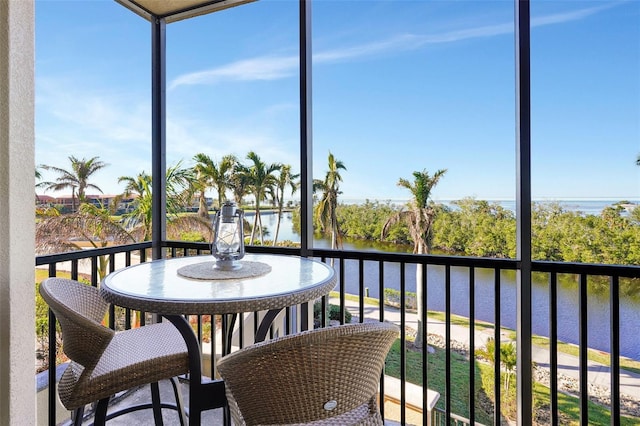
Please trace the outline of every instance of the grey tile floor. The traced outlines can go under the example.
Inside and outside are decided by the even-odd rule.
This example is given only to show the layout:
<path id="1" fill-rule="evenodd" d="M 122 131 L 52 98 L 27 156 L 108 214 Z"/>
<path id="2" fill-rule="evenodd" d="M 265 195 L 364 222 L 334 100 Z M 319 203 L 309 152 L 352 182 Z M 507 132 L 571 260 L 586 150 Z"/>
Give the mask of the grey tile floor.
<path id="1" fill-rule="evenodd" d="M 114 412 L 126 407 L 151 402 L 151 394 L 150 387 L 147 385 L 129 392 L 121 397 L 116 399 L 114 404 L 110 406 L 108 412 Z M 112 419 L 107 422 L 107 426 L 130 426 L 134 425 L 138 426 L 155 426 L 152 410 L 140 410 Z M 202 415 L 202 425 L 223 425 L 222 409 L 206 410 Z M 173 390 L 169 380 L 160 382 L 160 386 L 161 402 L 174 403 L 175 401 Z M 173 410 L 165 409 L 163 412 L 163 421 L 166 426 L 180 425 L 177 413 Z M 189 390 L 187 384 L 181 384 L 181 390 L 183 401 L 188 402 Z M 89 417 L 83 424 L 88 425 L 93 423 L 93 417 Z"/>

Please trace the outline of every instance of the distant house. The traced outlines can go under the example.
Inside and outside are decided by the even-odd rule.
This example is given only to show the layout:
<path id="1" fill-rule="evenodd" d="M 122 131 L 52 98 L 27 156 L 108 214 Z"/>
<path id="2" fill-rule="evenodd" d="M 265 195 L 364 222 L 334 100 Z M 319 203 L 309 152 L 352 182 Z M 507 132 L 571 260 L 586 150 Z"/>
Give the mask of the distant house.
<path id="1" fill-rule="evenodd" d="M 35 199 L 36 207 L 41 208 L 46 207 L 50 207 L 55 205 L 55 198 L 51 196 L 35 194 Z"/>
<path id="2" fill-rule="evenodd" d="M 36 207 L 40 208 L 49 207 L 57 207 L 64 213 L 72 211 L 74 200 L 71 195 L 62 195 L 54 197 L 54 196 L 36 194 L 35 199 Z M 95 195 L 91 194 L 85 196 L 87 202 L 99 207 L 109 208 L 116 200 L 117 195 L 101 194 Z M 121 198 L 116 209 L 116 214 L 122 214 L 131 211 L 133 202 L 137 196 L 137 194 L 133 194 L 126 198 Z M 77 195 L 74 202 L 78 203 Z"/>

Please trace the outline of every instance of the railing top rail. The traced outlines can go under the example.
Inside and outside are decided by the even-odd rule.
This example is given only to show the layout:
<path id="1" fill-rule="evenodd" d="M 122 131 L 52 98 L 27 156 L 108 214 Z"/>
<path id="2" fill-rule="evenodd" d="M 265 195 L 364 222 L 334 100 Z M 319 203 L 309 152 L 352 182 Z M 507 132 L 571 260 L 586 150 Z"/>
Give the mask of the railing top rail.
<path id="1" fill-rule="evenodd" d="M 117 245 L 101 248 L 97 248 L 82 250 L 70 251 L 56 254 L 36 256 L 35 261 L 36 266 L 66 261 L 83 259 L 98 256 L 114 254 L 151 248 L 153 244 L 149 241 L 146 242 L 122 245 Z"/>
<path id="2" fill-rule="evenodd" d="M 486 268 L 513 269 L 517 269 L 518 261 L 511 259 L 485 258 L 476 257 L 422 254 L 363 251 L 335 250 L 321 249 L 313 249 L 313 256 L 322 257 L 348 259 L 378 261 L 399 262 L 418 264 L 460 266 Z"/>
<path id="3" fill-rule="evenodd" d="M 534 272 L 564 273 L 611 276 L 634 278 L 640 278 L 640 266 L 632 265 L 617 265 L 563 262 L 535 261 L 531 264 Z"/>
<path id="4" fill-rule="evenodd" d="M 515 259 L 483 258 L 478 257 L 382 252 L 321 249 L 315 249 L 310 253 L 314 257 L 372 261 L 392 262 L 416 264 L 469 267 L 508 270 L 517 270 L 520 266 L 520 261 Z M 599 275 L 635 278 L 640 278 L 640 266 L 634 265 L 616 265 L 564 262 L 534 261 L 531 268 L 536 272 Z M 145 249 L 151 248 L 152 244 L 148 242 L 66 252 L 57 254 L 37 256 L 35 260 L 36 266 L 65 261 L 82 259 L 91 257 Z M 300 255 L 300 248 L 264 246 L 247 246 L 247 253 L 265 253 L 289 255 Z M 164 241 L 162 245 L 168 248 L 203 250 L 210 250 L 210 243 L 175 241 Z"/>

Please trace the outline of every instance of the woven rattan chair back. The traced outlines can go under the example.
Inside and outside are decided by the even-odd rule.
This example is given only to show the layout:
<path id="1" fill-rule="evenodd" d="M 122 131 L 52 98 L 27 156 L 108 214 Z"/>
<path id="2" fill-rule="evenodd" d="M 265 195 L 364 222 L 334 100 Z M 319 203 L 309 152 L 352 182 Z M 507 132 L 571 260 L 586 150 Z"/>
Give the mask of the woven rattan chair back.
<path id="1" fill-rule="evenodd" d="M 98 402 L 95 412 L 95 425 L 104 424 L 106 419 L 142 409 L 154 408 L 154 417 L 156 424 L 162 424 L 160 408 L 171 408 L 178 411 L 181 425 L 185 422 L 180 393 L 174 378 L 189 371 L 188 356 L 186 345 L 178 330 L 170 323 L 158 323 L 116 333 L 101 323 L 109 306 L 100 296 L 97 288 L 72 280 L 60 278 L 47 278 L 40 286 L 40 293 L 56 316 L 62 331 L 62 347 L 65 354 L 71 361 L 59 381 L 58 392 L 62 404 L 73 413 L 74 424 L 82 425 L 85 405 Z M 125 408 L 106 417 L 108 402 L 113 394 L 151 383 L 153 402 Z M 158 393 L 158 380 L 172 379 L 176 404 L 161 404 Z"/>
<path id="2" fill-rule="evenodd" d="M 46 279 L 41 285 L 40 293 L 56 316 L 61 326 L 65 354 L 72 360 L 90 370 L 95 366 L 114 335 L 114 331 L 102 325 L 101 322 L 108 308 L 108 303 L 101 298 L 96 288 L 82 284 L 76 281 L 56 278 Z"/>
<path id="3" fill-rule="evenodd" d="M 304 332 L 256 344 L 223 357 L 218 364 L 219 371 L 225 382 L 229 404 L 236 425 L 301 424 L 363 425 L 383 425 L 377 402 L 378 385 L 386 356 L 399 331 L 394 324 L 377 322 L 373 323 L 350 324 Z"/>

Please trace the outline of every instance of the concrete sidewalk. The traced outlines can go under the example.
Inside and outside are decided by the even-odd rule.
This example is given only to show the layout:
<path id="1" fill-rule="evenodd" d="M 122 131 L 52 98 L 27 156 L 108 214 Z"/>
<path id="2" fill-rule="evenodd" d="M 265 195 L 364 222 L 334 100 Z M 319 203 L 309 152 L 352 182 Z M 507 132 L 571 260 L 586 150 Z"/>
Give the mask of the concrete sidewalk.
<path id="1" fill-rule="evenodd" d="M 557 352 L 559 381 L 566 380 L 574 380 L 577 388 L 579 377 L 579 363 L 577 357 L 561 352 Z M 590 384 L 609 392 L 611 385 L 611 375 L 609 366 L 588 360 L 588 379 Z M 620 370 L 620 393 L 640 401 L 640 375 L 629 371 Z M 538 367 L 549 370 L 550 362 L 550 350 L 535 345 L 532 349 L 532 358 Z M 451 339 L 469 347 L 470 335 L 469 328 L 452 324 L 450 328 Z M 445 322 L 432 318 L 428 318 L 427 333 L 445 336 Z M 401 311 L 396 308 L 385 306 L 384 311 L 384 319 L 399 325 L 401 320 Z M 475 330 L 475 346 L 477 350 L 484 346 L 488 338 L 493 337 L 493 331 Z M 380 314 L 378 306 L 364 304 L 364 317 L 379 320 Z M 417 330 L 417 314 L 406 312 L 405 317 L 405 325 Z M 359 316 L 359 302 L 346 300 L 345 304 L 350 313 L 355 316 Z M 331 298 L 330 303 L 339 305 L 339 299 Z M 503 332 L 503 339 L 509 339 L 507 335 Z"/>

